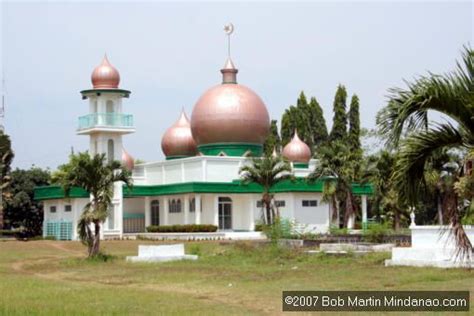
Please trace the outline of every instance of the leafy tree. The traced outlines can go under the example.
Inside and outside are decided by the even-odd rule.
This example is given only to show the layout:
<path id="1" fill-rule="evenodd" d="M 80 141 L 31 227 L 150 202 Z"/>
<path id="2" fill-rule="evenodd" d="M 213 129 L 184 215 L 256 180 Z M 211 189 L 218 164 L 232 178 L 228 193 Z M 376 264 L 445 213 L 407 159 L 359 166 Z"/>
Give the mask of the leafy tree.
<path id="1" fill-rule="evenodd" d="M 355 217 L 357 210 L 357 206 L 355 202 L 355 198 L 352 192 L 352 185 L 356 179 L 355 168 L 355 161 L 349 147 L 342 141 L 334 141 L 320 147 L 316 155 L 319 162 L 315 169 L 308 177 L 308 181 L 322 180 L 324 182 L 323 193 L 324 199 L 332 202 L 333 210 L 338 210 L 342 205 L 344 213 L 344 226 L 347 227 L 350 218 Z"/>
<path id="2" fill-rule="evenodd" d="M 261 201 L 265 208 L 265 212 L 262 216 L 265 223 L 268 224 L 273 224 L 275 219 L 279 217 L 279 212 L 273 206 L 274 195 L 270 193 L 271 190 L 276 184 L 288 179 L 292 179 L 292 170 L 290 164 L 280 156 L 275 157 L 272 155 L 268 155 L 263 157 L 252 158 L 249 164 L 244 165 L 239 172 L 243 183 L 256 183 L 261 185 L 263 190 Z"/>
<path id="3" fill-rule="evenodd" d="M 333 105 L 333 110 L 334 114 L 333 119 L 333 124 L 331 132 L 329 136 L 329 141 L 345 140 L 347 133 L 347 124 L 346 109 L 346 105 L 347 93 L 345 88 L 343 85 L 339 85 L 336 92 Z"/>
<path id="4" fill-rule="evenodd" d="M 310 118 L 310 124 L 312 131 L 312 141 L 315 146 L 318 146 L 327 141 L 328 133 L 325 119 L 324 118 L 322 109 L 315 97 L 311 97 L 309 105 L 311 115 Z"/>
<path id="5" fill-rule="evenodd" d="M 359 100 L 358 96 L 354 94 L 351 99 L 350 107 L 349 112 L 349 125 L 348 142 L 351 150 L 361 152 L 361 143 L 360 138 L 361 134 L 360 125 L 359 104 Z"/>
<path id="6" fill-rule="evenodd" d="M 371 198 L 372 204 L 372 208 L 380 221 L 382 217 L 390 219 L 392 220 L 394 230 L 399 230 L 401 225 L 401 221 L 408 218 L 407 207 L 398 196 L 398 189 L 394 184 L 392 178 L 396 159 L 394 154 L 393 154 L 385 150 L 376 155 L 372 156 L 368 158 L 368 163 L 364 173 L 363 181 L 367 181 L 371 183 L 374 189 L 374 192 Z"/>
<path id="7" fill-rule="evenodd" d="M 308 104 L 308 102 L 304 92 L 301 92 L 297 100 L 297 106 L 291 106 L 286 110 L 282 117 L 281 135 L 283 147 L 289 142 L 296 129 L 298 130 L 298 135 L 311 149 L 314 153 L 314 146 L 320 144 L 327 139 L 327 130 L 322 109 L 316 99 L 313 96 Z"/>
<path id="8" fill-rule="evenodd" d="M 264 155 L 268 156 L 272 154 L 274 149 L 278 154 L 280 152 L 281 146 L 281 140 L 278 131 L 277 121 L 276 120 L 272 120 L 271 122 L 270 133 L 266 140 L 264 144 Z"/>
<path id="9" fill-rule="evenodd" d="M 121 165 L 120 161 L 113 161 L 108 163 L 105 154 L 98 154 L 92 157 L 87 152 L 71 155 L 69 163 L 61 166 L 59 171 L 55 176 L 55 180 L 61 182 L 67 197 L 72 187 L 78 187 L 82 188 L 91 194 L 91 200 L 86 205 L 80 218 L 78 225 L 78 230 L 80 239 L 88 248 L 88 256 L 93 257 L 99 255 L 100 251 L 100 233 L 101 225 L 108 216 L 112 204 L 113 190 L 113 186 L 115 182 L 120 181 L 124 182 L 127 186 L 131 186 L 131 173 Z"/>
<path id="10" fill-rule="evenodd" d="M 17 228 L 21 227 L 24 229 L 23 234 L 27 237 L 42 235 L 43 207 L 42 203 L 34 200 L 34 187 L 48 185 L 50 182 L 50 174 L 49 170 L 44 170 L 33 166 L 31 169 L 27 170 L 16 169 L 11 172 L 11 179 L 8 186 L 5 190 L 5 198 L 4 202 L 5 206 L 5 223 L 8 228 Z"/>
<path id="11" fill-rule="evenodd" d="M 11 142 L 9 136 L 3 132 L 0 131 L 0 183 L 0 229 L 3 229 L 4 223 L 3 208 L 4 210 L 3 200 L 5 196 L 3 192 L 8 186 L 10 181 L 10 177 L 9 175 L 10 171 L 10 167 L 14 157 L 14 154 L 11 147 Z"/>
<path id="12" fill-rule="evenodd" d="M 456 70 L 450 73 L 442 75 L 431 74 L 417 78 L 414 82 L 407 82 L 408 88 L 404 89 L 396 88 L 391 90 L 390 100 L 387 106 L 378 114 L 377 123 L 391 145 L 400 147 L 399 158 L 396 163 L 394 178 L 395 184 L 400 190 L 401 197 L 407 200 L 410 204 L 415 205 L 422 188 L 426 186 L 425 169 L 428 159 L 437 151 L 444 148 L 474 148 L 474 51 L 465 46 L 462 62 L 458 62 Z M 443 206 L 443 210 L 452 226 L 451 232 L 455 238 L 458 250 L 456 255 L 464 258 L 472 255 L 473 248 L 463 228 L 458 205 L 459 194 L 454 190 L 449 196 Z M 442 123 L 433 123 L 428 120 L 428 110 L 434 110 L 451 119 Z M 456 187 L 460 180 L 459 175 L 455 175 L 451 185 Z M 464 197 L 472 203 L 474 196 L 469 195 Z"/>

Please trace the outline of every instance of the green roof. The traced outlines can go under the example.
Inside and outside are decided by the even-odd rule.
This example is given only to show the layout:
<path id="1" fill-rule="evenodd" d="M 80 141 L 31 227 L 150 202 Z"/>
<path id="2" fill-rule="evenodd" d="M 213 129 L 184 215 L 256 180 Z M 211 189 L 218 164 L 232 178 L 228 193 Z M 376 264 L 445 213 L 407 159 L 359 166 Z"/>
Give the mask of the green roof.
<path id="1" fill-rule="evenodd" d="M 131 188 L 124 187 L 123 198 L 128 198 L 146 196 L 152 196 L 169 195 L 191 193 L 227 193 L 232 194 L 261 193 L 262 189 L 260 185 L 254 183 L 248 184 L 244 184 L 239 180 L 235 180 L 231 182 L 191 182 L 160 185 L 136 185 Z M 289 180 L 283 181 L 279 183 L 272 188 L 271 192 L 275 193 L 294 192 L 323 192 L 323 181 L 317 181 L 313 183 L 309 183 L 303 178 L 298 178 L 293 181 Z M 64 198 L 64 192 L 61 187 L 57 186 L 35 187 L 35 200 L 59 199 Z M 353 184 L 353 193 L 357 195 L 369 195 L 373 193 L 372 185 Z M 70 193 L 69 198 L 80 198 L 89 197 L 88 193 L 84 190 L 80 188 L 73 188 Z"/>

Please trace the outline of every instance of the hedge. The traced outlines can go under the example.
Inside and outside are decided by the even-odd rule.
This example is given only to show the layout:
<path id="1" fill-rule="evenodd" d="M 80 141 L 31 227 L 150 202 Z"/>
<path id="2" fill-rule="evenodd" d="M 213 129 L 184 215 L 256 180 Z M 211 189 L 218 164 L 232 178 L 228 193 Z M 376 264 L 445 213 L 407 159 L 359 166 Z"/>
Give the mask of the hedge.
<path id="1" fill-rule="evenodd" d="M 155 226 L 149 226 L 146 228 L 148 233 L 149 232 L 169 233 L 176 232 L 216 232 L 218 227 L 214 225 L 196 224 L 192 224 L 188 225 L 177 225 Z"/>

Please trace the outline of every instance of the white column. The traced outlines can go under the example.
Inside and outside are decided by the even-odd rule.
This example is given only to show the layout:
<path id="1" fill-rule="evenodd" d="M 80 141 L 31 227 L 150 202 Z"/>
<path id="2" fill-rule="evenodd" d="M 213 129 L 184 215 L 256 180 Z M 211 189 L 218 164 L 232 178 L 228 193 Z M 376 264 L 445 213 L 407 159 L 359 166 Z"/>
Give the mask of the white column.
<path id="1" fill-rule="evenodd" d="M 249 199 L 248 214 L 248 221 L 249 219 L 248 228 L 251 232 L 252 231 L 255 229 L 255 218 L 254 214 L 255 206 L 255 199 L 253 195 L 250 195 Z"/>
<path id="2" fill-rule="evenodd" d="M 186 195 L 184 197 L 184 210 L 183 208 L 184 214 L 184 223 L 185 225 L 189 223 L 188 219 L 189 215 L 189 211 L 190 207 L 189 202 L 189 197 L 190 196 Z"/>
<path id="3" fill-rule="evenodd" d="M 163 225 L 168 225 L 169 206 L 169 201 L 168 197 L 164 197 L 163 200 Z"/>
<path id="4" fill-rule="evenodd" d="M 355 215 L 350 215 L 352 216 L 349 216 L 347 224 L 347 228 L 349 229 L 353 229 L 354 227 L 355 219 Z"/>
<path id="5" fill-rule="evenodd" d="M 214 216 L 213 224 L 217 226 L 219 226 L 219 222 L 218 205 L 218 196 L 216 195 L 213 200 L 214 200 L 214 205 L 213 209 L 214 211 L 213 218 Z"/>
<path id="6" fill-rule="evenodd" d="M 362 228 L 365 229 L 367 228 L 367 197 L 366 195 L 362 195 L 361 199 L 362 217 Z"/>
<path id="7" fill-rule="evenodd" d="M 195 197 L 195 224 L 201 224 L 201 196 L 200 194 L 196 194 Z"/>
<path id="8" fill-rule="evenodd" d="M 149 198 L 148 196 L 144 198 L 144 203 L 145 203 L 144 207 L 145 223 L 145 228 L 151 225 L 151 205 L 150 196 Z"/>

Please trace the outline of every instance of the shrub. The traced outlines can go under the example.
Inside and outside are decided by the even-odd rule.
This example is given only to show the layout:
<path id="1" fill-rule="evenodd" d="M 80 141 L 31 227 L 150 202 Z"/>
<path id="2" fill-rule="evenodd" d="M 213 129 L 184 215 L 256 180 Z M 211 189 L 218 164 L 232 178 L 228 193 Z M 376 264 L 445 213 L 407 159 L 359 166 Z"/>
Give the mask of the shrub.
<path id="1" fill-rule="evenodd" d="M 332 225 L 331 226 L 329 231 L 331 235 L 345 235 L 349 234 L 349 232 L 348 228 L 340 228 L 336 226 Z"/>
<path id="2" fill-rule="evenodd" d="M 199 224 L 191 224 L 189 225 L 172 225 L 152 226 L 148 226 L 147 228 L 147 232 L 172 233 L 177 232 L 216 232 L 217 230 L 217 226 L 213 225 Z"/>
<path id="3" fill-rule="evenodd" d="M 267 225 L 263 224 L 255 224 L 255 226 L 254 230 L 260 232 L 264 231 Z"/>
<path id="4" fill-rule="evenodd" d="M 291 238 L 292 230 L 292 226 L 291 222 L 287 219 L 276 218 L 273 224 L 271 225 L 265 225 L 263 231 L 267 237 L 268 238 L 273 242 L 276 243 L 279 239 L 286 238 Z"/>
<path id="5" fill-rule="evenodd" d="M 383 242 L 385 236 L 389 235 L 391 233 L 391 229 L 389 227 L 387 223 L 381 224 L 375 223 L 369 225 L 366 231 L 364 231 L 363 240 L 368 242 L 379 243 Z"/>

